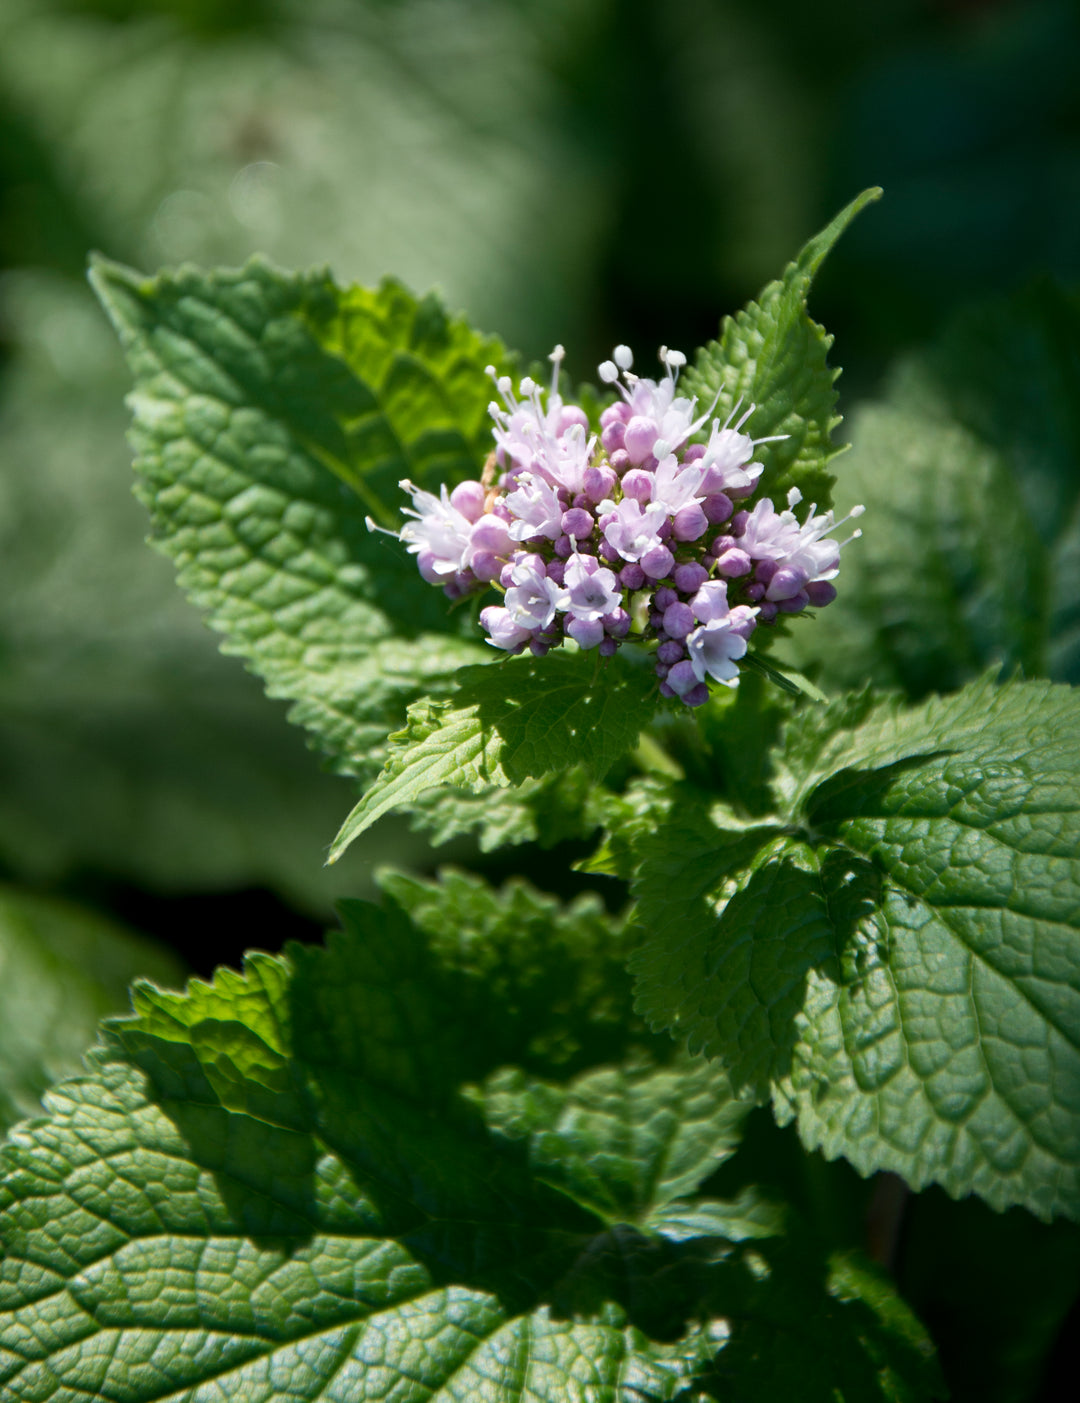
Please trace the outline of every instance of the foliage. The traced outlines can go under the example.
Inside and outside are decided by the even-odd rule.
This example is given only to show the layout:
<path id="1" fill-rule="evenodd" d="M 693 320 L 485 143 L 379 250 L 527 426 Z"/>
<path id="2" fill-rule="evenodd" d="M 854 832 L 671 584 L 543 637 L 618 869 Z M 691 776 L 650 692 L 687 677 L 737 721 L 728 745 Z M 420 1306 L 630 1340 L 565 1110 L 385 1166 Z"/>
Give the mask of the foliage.
<path id="1" fill-rule="evenodd" d="M 712 1203 L 697 1191 L 715 1165 L 731 1154 L 741 1113 L 721 1075 L 643 1034 L 627 1067 L 551 1077 L 549 1009 L 529 999 L 532 968 L 565 940 L 566 917 L 523 889 L 500 895 L 473 883 L 446 901 L 439 887 L 409 892 L 418 924 L 399 906 L 347 905 L 344 928 L 321 950 L 296 947 L 172 996 L 145 985 L 136 991 L 134 1017 L 109 1023 L 89 1075 L 50 1094 L 51 1119 L 20 1127 L 3 1152 L 0 1362 L 6 1397 L 29 1400 L 49 1377 L 57 1400 L 89 1394 L 142 1401 L 180 1390 L 187 1396 L 263 1399 L 363 1392 L 371 1398 L 434 1397 L 667 1399 L 714 1379 L 757 1398 L 796 1376 L 807 1399 L 924 1399 L 938 1392 L 928 1340 L 889 1286 L 853 1258 L 823 1258 L 811 1237 L 746 1191 L 737 1204 Z M 594 978 L 622 941 L 617 929 L 592 915 L 595 953 L 577 958 Z M 519 1019 L 508 1022 L 500 990 L 488 979 L 495 938 L 501 980 L 522 1000 Z M 590 1038 L 589 1001 L 570 997 L 561 1016 Z M 633 1022 L 625 996 L 612 1000 L 625 1037 Z M 531 913 L 525 925 L 505 918 L 524 903 Z M 496 1034 L 494 1044 L 476 1038 L 476 1020 Z M 816 1345 L 824 1332 L 830 1343 L 826 1365 Z"/>
<path id="2" fill-rule="evenodd" d="M 476 876 L 383 874 L 383 904 L 348 903 L 323 948 L 294 945 L 176 993 L 138 984 L 132 1017 L 108 1021 L 82 1075 L 49 1093 L 46 1116 L 13 1129 L 0 1158 L 0 1387 L 20 1400 L 331 1397 L 616 1400 L 730 1398 L 912 1401 L 941 1395 L 932 1344 L 891 1282 L 858 1253 L 858 1212 L 824 1210 L 877 1170 L 1039 1218 L 1080 1217 L 1080 832 L 1077 828 L 1079 706 L 1072 682 L 1075 310 L 1069 295 L 1045 289 L 962 324 L 895 379 L 889 403 L 861 414 L 853 477 L 870 501 L 865 541 L 845 553 L 835 617 L 779 637 L 779 656 L 694 712 L 664 704 L 632 644 L 607 661 L 572 650 L 495 662 L 469 615 L 422 581 L 399 540 L 402 477 L 430 489 L 481 475 L 489 447 L 487 364 L 513 365 L 501 344 L 391 280 L 371 292 L 254 260 L 238 271 L 185 268 L 148 278 L 100 260 L 92 276 L 131 363 L 138 493 L 188 595 L 341 774 L 365 787 L 330 857 L 397 808 L 442 839 L 478 831 L 483 848 L 604 835 L 578 871 L 629 883 L 630 911 L 613 917 L 593 895 L 564 906 L 517 881 L 497 891 Z M 829 336 L 806 309 L 813 276 L 871 190 L 848 207 L 697 356 L 683 383 L 725 418 L 745 396 L 757 400 L 765 495 L 829 502 L 837 411 Z M 1060 1288 L 1031 1297 L 1020 1352 L 997 1375 L 1029 1385 L 1076 1282 L 1056 1263 Z M 1012 1262 L 1057 1261 L 1033 1226 L 992 1230 Z M 930 1308 L 964 1294 L 962 1269 L 930 1292 L 913 1256 L 906 1282 Z M 1031 365 L 1038 435 L 1000 393 Z M 786 1176 L 759 1148 L 797 1137 L 799 1172 Z M 795 1133 L 755 1129 L 756 1102 Z M 790 674 L 792 659 L 834 695 Z"/>

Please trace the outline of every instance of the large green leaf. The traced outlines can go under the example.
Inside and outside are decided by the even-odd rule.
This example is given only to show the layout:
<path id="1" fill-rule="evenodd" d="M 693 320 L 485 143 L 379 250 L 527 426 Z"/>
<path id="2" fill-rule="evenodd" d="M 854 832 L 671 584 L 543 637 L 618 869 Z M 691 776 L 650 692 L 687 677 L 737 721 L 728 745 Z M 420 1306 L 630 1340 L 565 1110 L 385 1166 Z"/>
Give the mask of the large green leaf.
<path id="1" fill-rule="evenodd" d="M 94 1039 L 99 1019 L 126 1008 L 128 985 L 139 976 L 178 981 L 181 969 L 168 953 L 77 906 L 8 888 L 0 889 L 0 1134 L 20 1117 L 38 1113 L 40 1097 L 52 1082 L 79 1069 L 81 1056 Z"/>
<path id="2" fill-rule="evenodd" d="M 796 1119 L 804 1143 L 850 1159 L 863 1173 L 887 1167 L 918 1187 L 935 1180 L 956 1196 L 975 1190 L 996 1208 L 1020 1203 L 1041 1216 L 1080 1215 L 1080 909 L 1080 700 L 1071 689 L 1033 681 L 996 687 L 985 681 L 912 711 L 865 696 L 824 710 L 808 709 L 790 726 L 775 781 L 779 815 L 746 828 L 703 804 L 640 845 L 639 918 L 648 938 L 634 957 L 642 1012 L 720 1060 L 736 1084 L 772 1101 L 780 1120 Z"/>
<path id="3" fill-rule="evenodd" d="M 708 1393 L 721 1376 L 744 1397 L 765 1397 L 775 1377 L 799 1376 L 806 1400 L 923 1400 L 936 1392 L 936 1374 L 927 1338 L 890 1289 L 849 1260 L 826 1260 L 817 1244 L 744 1195 L 724 1238 L 719 1204 L 693 1221 L 697 1180 L 732 1147 L 733 1111 L 723 1084 L 640 1031 L 638 1058 L 660 1053 L 651 1073 L 639 1059 L 630 1098 L 580 1070 L 563 1087 L 545 1050 L 543 1010 L 526 1000 L 520 1019 L 506 1019 L 505 991 L 526 991 L 544 952 L 567 943 L 577 918 L 517 889 L 501 898 L 468 881 L 444 901 L 437 886 L 397 886 L 427 934 L 399 908 L 345 907 L 346 928 L 323 949 L 295 948 L 174 996 L 142 986 L 133 1018 L 112 1023 L 89 1075 L 50 1094 L 50 1118 L 18 1127 L 4 1150 L 0 1206 L 0 1385 L 12 1403 L 100 1398 L 122 1403 L 350 1399 L 637 1403 Z M 643 1184 L 628 1206 L 620 1183 L 625 1157 L 601 1154 L 588 1169 L 607 1213 L 582 1205 L 572 1192 L 590 1148 L 620 1145 L 649 1125 L 664 1128 L 652 1148 L 675 1145 L 679 1159 L 668 1173 L 656 1159 L 657 1196 Z M 496 1060 L 510 1050 L 568 1111 L 542 1149 L 532 1142 L 543 1126 L 507 1125 Z M 629 1221 L 675 1190 L 686 1195 L 683 1219 L 671 1224 Z M 623 939 L 602 950 L 603 920 L 585 916 L 598 976 Z M 488 989 L 488 934 L 501 949 L 502 989 Z M 570 1023 L 589 1024 L 590 1001 L 571 997 Z M 673 1107 L 693 1106 L 691 1125 L 673 1125 Z M 497 1046 L 484 1040 L 487 1028 L 504 1029 Z"/>
<path id="4" fill-rule="evenodd" d="M 635 742 L 658 701 L 654 679 L 645 667 L 615 659 L 604 666 L 594 654 L 560 652 L 551 657 L 508 660 L 497 668 L 465 669 L 457 676 L 460 685 L 451 701 L 420 701 L 410 707 L 407 727 L 393 736 L 385 769 L 347 818 L 330 852 L 334 862 L 355 838 L 385 814 L 443 786 L 475 792 L 517 784 L 580 765 L 600 779 Z"/>
<path id="5" fill-rule="evenodd" d="M 491 653 L 463 635 L 441 592 L 421 580 L 406 550 L 367 530 L 365 517 L 399 522 L 399 478 L 430 487 L 480 473 L 489 437 L 487 364 L 504 360 L 502 346 L 450 318 L 434 296 L 418 300 L 390 281 L 374 292 L 338 289 L 326 274 L 286 275 L 256 258 L 241 271 L 208 273 L 186 268 L 148 280 L 105 261 L 96 264 L 92 282 L 116 325 L 135 376 L 133 437 L 140 495 L 151 511 L 155 538 L 177 563 L 180 583 L 225 638 L 224 648 L 246 658 L 274 696 L 294 701 L 291 718 L 307 727 L 339 771 L 373 774 L 387 733 L 401 724 L 408 701 L 446 688 L 453 669 Z"/>
<path id="6" fill-rule="evenodd" d="M 833 480 L 826 466 L 838 450 L 830 438 L 837 424 L 835 380 L 840 372 L 827 366 L 827 355 L 833 338 L 808 316 L 806 301 L 815 274 L 842 232 L 865 206 L 881 196 L 879 188 L 865 190 L 802 249 L 780 279 L 768 284 L 755 302 L 722 322 L 719 340 L 706 344 L 684 376 L 683 386 L 706 406 L 718 395 L 716 414 L 724 420 L 741 404 L 759 406 L 746 426 L 755 439 L 784 434 L 783 441 L 763 445 L 758 456 L 766 467 L 758 485 L 763 494 L 778 499 L 796 485 L 807 500 L 828 506 Z"/>
<path id="7" fill-rule="evenodd" d="M 867 505 L 864 540 L 844 553 L 837 602 L 821 614 L 814 628 L 797 630 L 786 646 L 803 665 L 814 664 L 829 686 L 858 685 L 868 679 L 916 694 L 956 688 L 996 661 L 1060 681 L 1080 682 L 1080 480 L 1075 469 L 1080 446 L 1080 295 L 1046 283 L 963 313 L 931 348 L 896 368 L 885 401 L 864 406 L 853 416 L 853 452 L 845 464 L 842 499 Z"/>
<path id="8" fill-rule="evenodd" d="M 371 878 L 356 862 L 325 870 L 320 864 L 346 806 L 346 789 L 312 762 L 301 733 L 286 723 L 282 707 L 268 705 L 257 680 L 217 651 L 216 641 L 177 590 L 169 562 L 145 547 L 145 512 L 131 496 L 122 399 L 128 376 L 118 344 L 87 288 L 54 278 L 8 273 L 0 292 L 9 355 L 0 386 L 0 789 L 0 858 L 4 870 L 31 885 L 52 887 L 85 872 L 159 891 L 271 888 L 302 908 L 325 914 L 341 894 L 366 895 Z M 373 846 L 405 861 L 401 831 L 373 835 Z"/>

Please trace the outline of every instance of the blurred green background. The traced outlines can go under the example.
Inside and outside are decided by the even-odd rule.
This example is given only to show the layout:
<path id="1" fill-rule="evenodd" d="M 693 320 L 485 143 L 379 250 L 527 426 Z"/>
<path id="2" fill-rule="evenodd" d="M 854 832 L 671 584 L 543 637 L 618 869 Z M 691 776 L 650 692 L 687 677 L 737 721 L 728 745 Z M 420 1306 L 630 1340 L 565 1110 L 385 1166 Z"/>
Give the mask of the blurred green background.
<path id="1" fill-rule="evenodd" d="M 813 311 L 835 335 L 844 408 L 878 392 L 893 358 L 929 343 L 961 308 L 1050 277 L 1070 285 L 1080 275 L 1080 11 L 1065 0 L 823 0 L 149 0 L 0 0 L 0 876 L 19 890 L 67 899 L 165 940 L 196 970 L 320 930 L 338 894 L 366 895 L 375 863 L 431 864 L 435 855 L 403 825 L 387 824 L 336 870 L 320 863 L 353 794 L 321 771 L 299 734 L 235 660 L 226 659 L 174 586 L 170 564 L 147 549 L 124 440 L 126 371 L 83 277 L 91 247 L 148 271 L 166 262 L 236 263 L 258 249 L 286 266 L 328 263 L 340 280 L 374 281 L 391 271 L 419 290 L 437 285 L 452 305 L 532 358 L 565 342 L 571 375 L 584 379 L 619 340 L 649 361 L 660 342 L 692 351 L 858 189 L 880 183 L 887 194 L 843 239 L 814 292 Z M 900 1259 L 902 1283 L 937 1335 L 957 1397 L 1050 1399 L 1075 1365 L 1061 1320 L 1075 1291 L 1076 1238 L 968 1204 L 960 1217 L 933 1195 L 920 1199 Z M 525 870 L 547 889 L 567 890 L 566 855 L 515 850 L 491 871 Z M 47 917 L 35 898 L 10 897 L 4 918 L 28 951 Z M 1002 1300 L 1019 1280 L 1030 1303 L 1023 1330 Z M 896 679 L 916 694 L 938 677 L 909 668 Z M 94 1017 L 113 992 L 92 990 L 83 999 Z M 67 905 L 48 917 L 58 931 L 77 920 Z M 971 666 L 1001 652 L 996 633 Z M 984 1355 L 990 1324 L 1002 1350 Z M 1061 470 L 1077 480 L 1073 450 Z"/>

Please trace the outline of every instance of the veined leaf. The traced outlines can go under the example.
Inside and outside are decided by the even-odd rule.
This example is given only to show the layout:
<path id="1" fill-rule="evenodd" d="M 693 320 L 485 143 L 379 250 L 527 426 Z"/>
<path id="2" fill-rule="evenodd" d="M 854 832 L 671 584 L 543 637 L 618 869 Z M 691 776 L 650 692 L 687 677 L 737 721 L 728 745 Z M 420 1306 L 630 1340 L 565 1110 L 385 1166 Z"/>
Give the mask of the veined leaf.
<path id="1" fill-rule="evenodd" d="M 795 1118 L 806 1145 L 849 1158 L 861 1172 L 892 1168 L 917 1188 L 936 1180 L 955 1196 L 976 1191 L 997 1209 L 1019 1203 L 1041 1216 L 1080 1215 L 1080 787 L 1080 699 L 1068 688 L 1033 682 L 994 686 L 987 680 L 911 711 L 865 696 L 821 710 L 806 708 L 791 725 L 778 761 L 779 828 L 762 827 L 756 851 L 733 863 L 733 833 L 702 813 L 643 841 L 638 894 L 646 944 L 633 956 L 642 1013 L 720 1060 L 736 1086 L 770 1098 L 781 1121 Z"/>
<path id="2" fill-rule="evenodd" d="M 391 526 L 400 521 L 398 481 L 404 476 L 429 487 L 480 474 L 488 440 L 486 364 L 506 362 L 503 346 L 450 317 L 435 297 L 417 299 L 390 281 L 375 291 L 338 288 L 325 273 L 286 274 L 255 258 L 243 270 L 205 273 L 189 268 L 147 279 L 100 260 L 91 278 L 119 333 L 135 377 L 133 437 L 139 494 L 151 512 L 155 539 L 177 564 L 181 585 L 225 638 L 224 649 L 245 657 L 273 695 L 294 702 L 291 718 L 307 727 L 341 773 L 375 774 L 387 732 L 401 725 L 408 701 L 446 690 L 452 671 L 491 652 L 463 634 L 440 592 L 423 582 L 405 550 L 366 530 L 368 514 Z"/>
<path id="3" fill-rule="evenodd" d="M 838 422 L 834 382 L 839 372 L 827 366 L 827 354 L 833 338 L 808 316 L 806 299 L 816 272 L 849 223 L 883 192 L 873 187 L 856 198 L 821 232 L 809 241 L 779 279 L 767 285 L 756 301 L 722 323 L 719 340 L 704 346 L 680 383 L 706 407 L 719 392 L 716 414 L 724 420 L 740 406 L 758 405 L 746 428 L 757 439 L 784 434 L 782 441 L 762 445 L 755 457 L 766 465 L 758 486 L 763 494 L 779 500 L 791 486 L 798 486 L 807 501 L 828 507 L 833 479 L 826 466 L 839 450 L 830 441 Z"/>
<path id="4" fill-rule="evenodd" d="M 598 779 L 632 746 L 650 717 L 656 696 L 653 679 L 646 669 L 615 659 L 604 668 L 595 655 L 559 653 L 540 659 L 511 659 L 498 668 L 466 669 L 459 676 L 460 685 L 452 700 L 416 702 L 410 709 L 406 729 L 394 735 L 385 769 L 347 818 L 330 852 L 330 862 L 335 861 L 354 839 L 382 815 L 442 786 L 479 792 L 491 786 L 507 786 L 582 764 Z"/>
<path id="5" fill-rule="evenodd" d="M 720 1236 L 721 1210 L 689 1193 L 670 1233 L 619 1220 L 621 1160 L 601 1156 L 587 1170 L 612 1217 L 595 1212 L 566 1191 L 584 1171 L 589 1148 L 664 1122 L 682 1148 L 658 1195 L 691 1188 L 714 1156 L 731 1151 L 731 1112 L 723 1089 L 703 1097 L 699 1067 L 682 1093 L 668 1040 L 640 1039 L 661 1051 L 652 1094 L 642 1065 L 630 1099 L 608 1096 L 597 1074 L 574 1074 L 565 1094 L 532 1047 L 544 1041 L 543 1011 L 532 1005 L 516 1024 L 487 985 L 481 927 L 502 931 L 503 971 L 520 987 L 553 925 L 574 919 L 533 901 L 530 928 L 515 938 L 510 911 L 530 898 L 484 893 L 477 884 L 443 911 L 437 887 L 411 893 L 431 938 L 398 910 L 348 905 L 345 930 L 321 950 L 300 946 L 174 996 L 142 986 L 133 1018 L 112 1022 L 87 1076 L 50 1093 L 50 1117 L 16 1128 L 0 1159 L 0 1386 L 11 1403 L 108 1398 L 123 1403 L 263 1403 L 360 1397 L 402 1403 L 488 1398 L 494 1403 L 643 1403 L 705 1390 L 718 1368 L 741 1393 L 760 1394 L 776 1373 L 775 1353 L 800 1372 L 809 1403 L 930 1398 L 938 1388 L 930 1345 L 918 1325 L 889 1289 L 823 1257 L 813 1243 L 775 1221 L 745 1233 L 751 1200 L 730 1205 L 731 1239 Z M 499 1108 L 458 1094 L 463 1073 L 498 1082 L 497 1049 L 477 1037 L 478 1026 L 506 1029 L 554 1095 L 582 1108 L 575 1124 L 562 1116 L 541 1173 L 523 1139 L 498 1127 Z M 670 1126 L 672 1105 L 697 1107 L 689 1128 Z M 653 1198 L 644 1184 L 633 1203 L 647 1217 Z"/>

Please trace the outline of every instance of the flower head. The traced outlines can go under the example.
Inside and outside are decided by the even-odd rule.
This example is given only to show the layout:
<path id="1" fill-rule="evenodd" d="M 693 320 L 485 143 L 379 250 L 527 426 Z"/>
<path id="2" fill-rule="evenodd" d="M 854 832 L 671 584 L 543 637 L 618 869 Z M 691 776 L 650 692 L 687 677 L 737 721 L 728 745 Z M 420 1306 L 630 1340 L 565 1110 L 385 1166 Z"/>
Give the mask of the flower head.
<path id="1" fill-rule="evenodd" d="M 708 699 L 710 684 L 737 685 L 740 661 L 756 628 L 773 623 L 780 615 L 831 602 L 843 544 L 833 534 L 841 523 L 812 505 L 802 519 L 795 513 L 802 496 L 792 488 L 784 506 L 760 494 L 763 463 L 753 461 L 761 446 L 783 436 L 752 437 L 749 425 L 756 407 L 737 405 L 723 422 L 712 417 L 716 399 L 702 415 L 696 398 L 678 394 L 683 354 L 661 347 L 662 378 L 635 376 L 630 348 L 620 345 L 598 373 L 618 396 L 601 414 L 599 435 L 591 433 L 586 413 L 559 394 L 562 347 L 552 352 L 552 379 L 546 390 L 527 376 L 515 384 L 489 367 L 500 397 L 490 405 L 495 449 L 483 482 L 467 482 L 435 495 L 403 482 L 411 498 L 399 536 L 414 554 L 424 579 L 442 584 L 452 599 L 488 587 L 503 590 L 503 602 L 482 608 L 479 618 L 491 646 L 514 653 L 528 646 L 538 657 L 565 640 L 609 658 L 629 636 L 655 645 L 655 668 L 662 694 L 696 707 Z M 735 509 L 747 497 L 749 509 Z"/>

